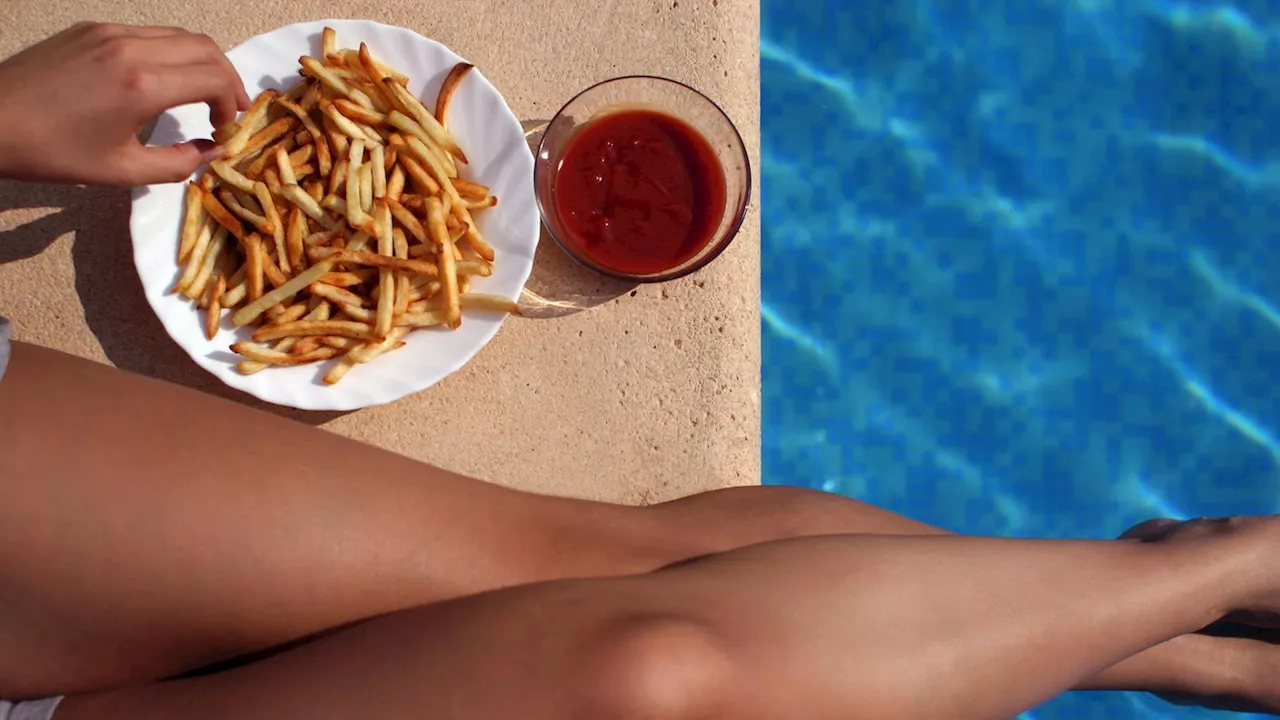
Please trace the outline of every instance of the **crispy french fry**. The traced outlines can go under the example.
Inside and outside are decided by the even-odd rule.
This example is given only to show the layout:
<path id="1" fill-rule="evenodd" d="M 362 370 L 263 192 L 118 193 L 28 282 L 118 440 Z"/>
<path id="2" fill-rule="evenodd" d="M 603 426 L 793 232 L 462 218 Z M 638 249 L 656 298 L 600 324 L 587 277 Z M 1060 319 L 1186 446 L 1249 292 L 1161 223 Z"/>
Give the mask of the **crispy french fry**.
<path id="1" fill-rule="evenodd" d="M 201 199 L 203 207 L 215 221 L 229 232 L 236 240 L 242 240 L 245 235 L 242 223 L 226 209 L 212 192 L 202 192 Z"/>
<path id="2" fill-rule="evenodd" d="M 382 198 L 386 196 L 387 182 L 385 162 L 386 158 L 386 148 L 382 145 L 375 145 L 371 147 L 369 167 L 371 188 L 370 192 L 371 198 Z"/>
<path id="3" fill-rule="evenodd" d="M 295 118 L 285 117 L 277 120 L 254 134 L 241 151 L 229 157 L 229 161 L 232 166 L 236 166 L 256 156 L 273 143 L 290 134 L 296 122 Z"/>
<path id="4" fill-rule="evenodd" d="M 236 312 L 231 319 L 236 326 L 243 326 L 253 322 L 264 313 L 266 309 L 287 298 L 299 292 L 331 270 L 334 265 L 333 261 L 323 260 L 292 278 L 283 285 L 261 296 Z"/>
<path id="5" fill-rule="evenodd" d="M 456 262 L 453 255 L 453 245 L 445 224 L 443 207 L 439 199 L 433 196 L 427 199 L 427 212 L 428 230 L 442 250 L 439 256 L 440 264 L 439 273 L 442 284 L 442 291 L 444 296 L 443 305 L 447 325 L 455 326 L 461 322 L 461 310 L 456 272 Z"/>
<path id="6" fill-rule="evenodd" d="M 375 332 L 380 338 L 386 338 L 391 330 L 395 307 L 396 274 L 392 269 L 380 267 L 379 280 L 379 288 L 380 296 L 377 303 L 377 310 Z M 394 237 L 392 226 L 391 214 L 384 199 L 380 199 L 375 208 L 378 230 L 378 253 L 383 256 L 394 256 Z M 405 259 L 400 262 L 411 262 Z"/>
<path id="7" fill-rule="evenodd" d="M 336 33 L 333 28 L 325 27 L 322 32 L 322 40 L 320 57 L 325 58 L 338 52 Z"/>
<path id="8" fill-rule="evenodd" d="M 520 315 L 521 313 L 517 303 L 503 296 L 491 294 L 473 293 L 461 293 L 460 298 L 461 308 L 465 310 L 484 310 L 500 312 L 516 315 Z"/>
<path id="9" fill-rule="evenodd" d="M 473 68 L 472 64 L 461 62 L 454 65 L 445 79 L 438 95 L 435 110 L 435 117 L 443 128 L 447 128 L 447 110 L 453 95 L 461 81 Z"/>
<path id="10" fill-rule="evenodd" d="M 222 309 L 221 300 L 226 288 L 226 279 L 223 275 L 219 274 L 209 295 L 209 304 L 206 310 L 206 319 L 205 332 L 207 340 L 212 340 L 216 336 L 221 317 Z"/>
<path id="11" fill-rule="evenodd" d="M 339 77 L 331 70 L 325 67 L 317 60 L 308 56 L 304 56 L 299 60 L 304 72 L 317 80 L 337 94 L 346 97 L 363 106 L 373 107 L 373 103 L 364 92 L 354 87 Z"/>
<path id="12" fill-rule="evenodd" d="M 368 251 L 347 249 L 339 250 L 328 248 L 315 248 L 323 252 L 316 253 L 316 257 L 349 265 L 362 265 L 382 269 L 394 270 L 414 275 L 420 275 L 430 277 L 437 277 L 440 271 L 435 264 L 426 261 L 391 257 Z"/>
<path id="13" fill-rule="evenodd" d="M 395 200 L 399 200 L 403 194 L 405 183 L 405 175 L 401 166 L 397 163 L 393 168 L 387 180 L 386 189 L 386 197 Z"/>
<path id="14" fill-rule="evenodd" d="M 369 325 L 363 322 L 331 320 L 327 321 L 299 321 L 278 325 L 270 325 L 259 328 L 253 335 L 254 342 L 263 342 L 291 336 L 322 335 L 334 335 L 372 341 L 381 340 L 373 332 Z"/>
<path id="15" fill-rule="evenodd" d="M 259 95 L 254 101 L 235 126 L 232 136 L 224 140 L 215 136 L 215 140 L 221 144 L 229 157 L 239 154 L 249 142 L 251 136 L 260 129 L 259 122 L 265 118 L 274 98 L 279 92 L 272 90 L 268 90 Z"/>
<path id="16" fill-rule="evenodd" d="M 308 286 L 308 291 L 312 294 L 323 298 L 339 305 L 351 305 L 357 307 L 361 307 L 365 304 L 365 300 L 356 294 L 344 289 L 318 281 Z"/>
<path id="17" fill-rule="evenodd" d="M 283 190 L 285 197 L 293 203 L 309 217 L 323 227 L 331 230 L 335 225 L 334 221 L 327 215 L 316 201 L 305 191 L 297 185 L 284 185 Z"/>
<path id="18" fill-rule="evenodd" d="M 333 105 L 336 111 L 346 118 L 357 124 L 374 128 L 387 125 L 387 115 L 345 99 L 338 99 L 333 101 Z"/>
<path id="19" fill-rule="evenodd" d="M 418 243 L 426 243 L 430 241 L 425 229 L 414 215 L 396 200 L 387 198 L 386 203 L 395 221 L 409 233 Z"/>
<path id="20" fill-rule="evenodd" d="M 322 111 L 329 118 L 342 134 L 346 135 L 351 140 L 363 140 L 367 143 L 376 144 L 383 144 L 381 136 L 364 125 L 357 123 L 341 113 L 332 102 L 322 98 L 319 104 Z"/>
<path id="21" fill-rule="evenodd" d="M 470 201 L 482 200 L 490 195 L 490 190 L 487 186 L 460 178 L 456 178 L 452 180 L 455 190 L 462 199 Z"/>
<path id="22" fill-rule="evenodd" d="M 204 223 L 205 211 L 201 198 L 203 191 L 197 183 L 189 181 L 185 197 L 185 208 L 177 258 L 178 263 L 183 263 L 190 254 Z"/>
<path id="23" fill-rule="evenodd" d="M 330 273 L 321 278 L 318 282 L 322 284 L 340 288 L 352 287 L 366 283 L 378 277 L 377 269 L 365 269 Z"/>
<path id="24" fill-rule="evenodd" d="M 304 302 L 298 302 L 288 307 L 282 312 L 271 319 L 271 324 L 283 324 L 295 321 L 305 316 L 308 312 L 308 305 Z"/>
<path id="25" fill-rule="evenodd" d="M 388 89 L 395 98 L 399 110 L 418 122 L 434 142 L 459 161 L 466 163 L 467 159 L 465 154 L 446 130 L 426 107 L 404 87 L 388 79 L 383 81 L 382 86 Z"/>
<path id="26" fill-rule="evenodd" d="M 302 270 L 305 264 L 304 247 L 304 237 L 307 231 L 306 217 L 300 208 L 296 206 L 292 206 L 289 211 L 286 229 L 286 254 L 291 268 L 295 273 Z"/>
<path id="27" fill-rule="evenodd" d="M 361 206 L 364 212 L 369 213 L 373 211 L 373 163 L 369 162 L 361 166 L 360 171 L 360 186 L 359 184 Z"/>
<path id="28" fill-rule="evenodd" d="M 255 343 L 245 342 L 238 342 L 231 346 L 232 351 L 256 362 L 266 365 L 278 365 L 285 366 L 307 364 L 334 357 L 340 352 L 336 349 L 327 347 L 318 348 L 304 354 L 292 354 L 275 350 Z"/>
<path id="29" fill-rule="evenodd" d="M 270 192 L 265 183 L 259 182 L 255 184 L 255 195 L 265 214 L 266 223 L 270 234 L 274 242 L 280 269 L 287 275 L 291 272 L 288 260 L 285 241 L 285 229 Z"/>
<path id="30" fill-rule="evenodd" d="M 396 322 L 397 326 L 404 327 L 430 327 L 444 325 L 449 325 L 452 321 L 448 313 L 442 310 L 433 310 L 435 311 L 413 312 L 408 312 L 402 315 Z"/>
<path id="31" fill-rule="evenodd" d="M 246 279 L 249 301 L 255 301 L 260 299 L 264 292 L 263 257 L 263 249 L 260 236 L 255 233 L 246 237 L 242 243 L 246 258 Z"/>
<path id="32" fill-rule="evenodd" d="M 298 185 L 298 180 L 291 161 L 287 152 L 282 148 L 278 148 L 275 153 L 275 158 L 277 166 L 277 171 L 282 185 Z"/>
<path id="33" fill-rule="evenodd" d="M 225 247 L 227 233 L 217 233 L 211 240 L 195 278 L 185 293 L 188 298 L 194 300 L 202 296 Z"/>
<path id="34" fill-rule="evenodd" d="M 214 236 L 216 227 L 218 232 L 224 235 L 228 232 L 226 228 L 214 223 L 211 218 L 206 217 L 203 221 L 190 250 L 187 255 L 185 267 L 171 292 L 185 293 L 194 281 L 202 265 L 211 240 Z"/>

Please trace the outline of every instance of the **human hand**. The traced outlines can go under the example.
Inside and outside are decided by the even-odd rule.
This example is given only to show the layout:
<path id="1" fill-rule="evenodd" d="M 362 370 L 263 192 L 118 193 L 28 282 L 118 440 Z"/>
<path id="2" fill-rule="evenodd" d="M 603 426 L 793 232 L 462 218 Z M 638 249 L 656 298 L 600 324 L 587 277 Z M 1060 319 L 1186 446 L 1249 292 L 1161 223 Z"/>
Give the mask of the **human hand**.
<path id="1" fill-rule="evenodd" d="M 216 43 L 209 37 L 174 28 L 80 23 L 23 51 L 0 64 L 0 178 L 124 186 L 180 181 L 217 153 L 211 140 L 197 140 L 169 147 L 145 147 L 138 138 L 139 131 L 155 116 L 180 104 L 207 103 L 213 127 L 221 126 L 250 104 L 239 76 Z"/>

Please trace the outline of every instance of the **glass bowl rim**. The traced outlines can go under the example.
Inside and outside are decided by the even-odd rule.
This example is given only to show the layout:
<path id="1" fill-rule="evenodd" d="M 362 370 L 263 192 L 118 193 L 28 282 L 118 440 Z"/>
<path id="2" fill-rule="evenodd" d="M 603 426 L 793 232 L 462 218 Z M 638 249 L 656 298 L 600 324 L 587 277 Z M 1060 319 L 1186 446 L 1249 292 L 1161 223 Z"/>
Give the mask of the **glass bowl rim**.
<path id="1" fill-rule="evenodd" d="M 565 102 L 546 125 L 536 151 L 534 168 L 535 198 L 543 228 L 561 250 L 576 262 L 597 273 L 620 280 L 641 283 L 666 282 L 690 275 L 707 266 L 729 247 L 740 231 L 750 205 L 753 181 L 749 151 L 736 124 L 724 109 L 710 97 L 686 83 L 662 76 L 643 74 L 630 74 L 616 76 L 599 81 L 578 92 Z M 741 204 L 723 235 L 708 252 L 687 266 L 648 275 L 631 274 L 610 269 L 592 261 L 573 249 L 567 241 L 561 239 L 548 221 L 550 213 L 537 189 L 539 177 L 546 171 L 541 161 L 547 142 L 547 130 L 562 117 L 570 106 L 589 93 L 605 86 L 621 82 L 638 80 L 669 84 L 690 92 L 713 108 L 727 123 L 740 152 L 743 166 L 746 170 Z M 702 130 L 678 115 L 679 120 L 688 124 L 701 134 Z"/>

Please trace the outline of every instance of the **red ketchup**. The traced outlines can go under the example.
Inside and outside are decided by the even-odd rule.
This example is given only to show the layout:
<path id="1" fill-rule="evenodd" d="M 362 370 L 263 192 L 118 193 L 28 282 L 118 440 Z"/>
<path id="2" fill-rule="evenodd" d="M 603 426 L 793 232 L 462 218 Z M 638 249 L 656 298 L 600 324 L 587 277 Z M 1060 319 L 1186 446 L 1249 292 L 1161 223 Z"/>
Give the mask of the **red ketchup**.
<path id="1" fill-rule="evenodd" d="M 627 275 L 651 275 L 674 269 L 698 254 L 712 240 L 725 212 L 726 188 L 724 173 L 713 148 L 695 129 L 677 118 L 655 111 L 634 109 L 611 112 L 588 122 L 569 140 L 555 177 L 555 208 L 568 237 L 564 239 L 581 255 L 605 269 Z"/>

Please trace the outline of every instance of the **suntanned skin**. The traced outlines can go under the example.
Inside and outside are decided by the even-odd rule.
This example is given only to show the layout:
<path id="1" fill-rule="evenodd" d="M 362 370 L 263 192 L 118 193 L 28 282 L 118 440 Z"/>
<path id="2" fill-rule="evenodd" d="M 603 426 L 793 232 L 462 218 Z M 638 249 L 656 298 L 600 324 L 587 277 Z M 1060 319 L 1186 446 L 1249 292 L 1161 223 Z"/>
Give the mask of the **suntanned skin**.
<path id="1" fill-rule="evenodd" d="M 782 538 L 845 534 L 949 536 L 944 531 L 838 496 L 787 488 L 735 488 L 644 509 L 527 494 L 462 477 L 248 407 L 38 347 L 15 343 L 12 364 L 0 387 L 0 507 L 7 508 L 0 538 L 0 697 L 28 697 L 138 685 L 378 615 L 501 588 L 544 581 L 642 574 L 696 557 Z M 1182 634 L 1080 681 L 1081 687 L 1258 696 L 1269 685 L 1257 673 L 1275 654 L 1264 643 Z"/>

